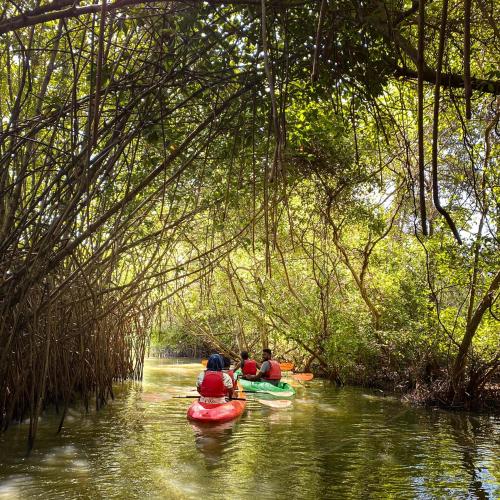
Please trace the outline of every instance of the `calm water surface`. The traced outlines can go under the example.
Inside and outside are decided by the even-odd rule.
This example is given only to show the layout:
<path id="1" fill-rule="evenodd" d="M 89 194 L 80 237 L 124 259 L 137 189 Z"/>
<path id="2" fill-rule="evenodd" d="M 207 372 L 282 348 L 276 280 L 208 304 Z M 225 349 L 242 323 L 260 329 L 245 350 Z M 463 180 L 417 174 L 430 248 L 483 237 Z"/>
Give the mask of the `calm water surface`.
<path id="1" fill-rule="evenodd" d="M 261 499 L 412 498 L 500 498 L 500 417 L 452 413 L 406 406 L 394 399 L 356 388 L 335 388 L 325 381 L 315 380 L 297 388 L 297 395 L 290 408 L 275 410 L 252 401 L 239 421 L 206 429 L 197 428 L 186 420 L 186 411 L 192 400 L 172 399 L 173 394 L 186 394 L 193 386 L 201 364 L 182 360 L 148 360 L 146 366 L 144 382 L 119 388 L 117 399 L 100 412 L 87 415 L 72 409 L 61 434 L 55 434 L 59 420 L 55 414 L 44 415 L 35 449 L 26 457 L 27 424 L 15 426 L 0 437 L 0 498 L 113 498 L 222 499 L 257 498 Z"/>

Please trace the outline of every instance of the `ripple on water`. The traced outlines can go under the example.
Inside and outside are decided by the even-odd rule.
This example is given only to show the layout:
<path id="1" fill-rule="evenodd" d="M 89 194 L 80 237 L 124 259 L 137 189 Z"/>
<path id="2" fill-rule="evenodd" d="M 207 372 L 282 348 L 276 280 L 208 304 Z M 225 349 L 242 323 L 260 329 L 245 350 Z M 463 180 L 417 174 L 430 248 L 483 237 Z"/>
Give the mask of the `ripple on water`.
<path id="1" fill-rule="evenodd" d="M 201 366 L 195 363 L 170 365 L 165 362 L 147 361 L 144 384 L 131 383 L 118 388 L 116 400 L 100 412 L 87 415 L 73 409 L 62 434 L 57 435 L 58 416 L 45 415 L 36 451 L 26 459 L 23 431 L 1 435 L 0 450 L 8 454 L 4 469 L 0 459 L 0 498 L 90 498 L 94 497 L 191 499 L 256 497 L 260 499 L 361 498 L 453 498 L 500 498 L 500 441 L 500 421 L 498 417 L 457 415 L 408 407 L 388 398 L 353 388 L 336 388 L 322 381 L 314 381 L 299 390 L 289 409 L 275 410 L 249 401 L 245 413 L 238 421 L 211 428 L 200 428 L 187 421 L 186 413 L 191 401 L 171 398 L 176 394 L 189 394 Z"/>
<path id="2" fill-rule="evenodd" d="M 74 460 L 78 456 L 78 452 L 76 447 L 72 445 L 63 446 L 54 448 L 41 459 L 41 462 L 52 465 L 65 464 L 69 461 Z"/>
<path id="3" fill-rule="evenodd" d="M 25 475 L 23 476 L 19 475 L 14 476 L 8 476 L 0 482 L 0 500 L 6 500 L 23 499 L 22 491 L 33 482 L 32 477 Z"/>

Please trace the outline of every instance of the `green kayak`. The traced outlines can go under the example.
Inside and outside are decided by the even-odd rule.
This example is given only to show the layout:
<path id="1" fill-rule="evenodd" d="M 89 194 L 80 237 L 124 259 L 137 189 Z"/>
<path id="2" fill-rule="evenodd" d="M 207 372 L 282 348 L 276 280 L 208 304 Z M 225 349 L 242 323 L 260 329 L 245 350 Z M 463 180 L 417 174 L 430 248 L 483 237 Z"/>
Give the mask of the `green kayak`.
<path id="1" fill-rule="evenodd" d="M 244 390 L 249 393 L 254 392 L 264 392 L 273 396 L 280 397 L 290 397 L 294 396 L 296 391 L 290 384 L 280 381 L 278 385 L 274 385 L 268 382 L 262 381 L 249 381 L 239 377 L 239 382 L 240 382 Z M 241 370 L 237 370 L 235 373 L 235 376 L 241 376 L 242 374 Z"/>

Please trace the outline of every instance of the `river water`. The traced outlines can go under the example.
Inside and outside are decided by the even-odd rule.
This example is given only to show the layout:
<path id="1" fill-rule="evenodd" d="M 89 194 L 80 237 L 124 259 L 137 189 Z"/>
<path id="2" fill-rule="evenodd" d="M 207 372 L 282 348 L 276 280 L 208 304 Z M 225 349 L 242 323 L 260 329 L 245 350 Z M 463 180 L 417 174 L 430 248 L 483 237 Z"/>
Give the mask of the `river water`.
<path id="1" fill-rule="evenodd" d="M 111 498 L 224 499 L 255 498 L 264 499 L 423 498 L 500 498 L 500 417 L 446 412 L 440 410 L 415 408 L 373 391 L 356 388 L 336 388 L 326 381 L 316 380 L 297 387 L 297 395 L 289 409 L 272 409 L 256 401 L 248 403 L 246 411 L 238 421 L 202 430 L 187 421 L 186 412 L 192 399 L 172 399 L 174 394 L 185 394 L 194 387 L 194 380 L 201 367 L 200 363 L 183 360 L 147 360 L 143 383 L 129 383 L 117 389 L 117 398 L 100 411 L 86 414 L 78 409 L 71 409 L 61 434 L 57 434 L 58 416 L 50 412 L 42 417 L 34 452 L 26 456 L 27 423 L 14 426 L 0 437 L 0 498 Z"/>

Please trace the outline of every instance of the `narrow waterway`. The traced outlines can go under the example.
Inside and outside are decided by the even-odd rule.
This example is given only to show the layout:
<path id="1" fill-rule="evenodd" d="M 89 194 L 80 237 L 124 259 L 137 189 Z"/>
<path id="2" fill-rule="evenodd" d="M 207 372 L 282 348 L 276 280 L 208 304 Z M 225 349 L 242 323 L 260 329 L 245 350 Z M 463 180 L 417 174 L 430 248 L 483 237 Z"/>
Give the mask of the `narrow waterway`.
<path id="1" fill-rule="evenodd" d="M 290 408 L 275 410 L 256 402 L 249 402 L 246 411 L 238 421 L 202 430 L 186 421 L 186 410 L 193 400 L 171 398 L 175 394 L 185 394 L 194 387 L 194 380 L 201 367 L 200 363 L 183 360 L 147 360 L 143 384 L 129 384 L 118 389 L 116 399 L 100 412 L 87 414 L 71 409 L 62 432 L 56 435 L 58 417 L 54 412 L 43 416 L 34 452 L 26 456 L 27 424 L 13 427 L 0 436 L 0 498 L 101 498 L 236 499 L 243 498 L 276 499 L 395 498 L 500 498 L 500 417 L 415 408 L 371 391 L 355 388 L 335 388 L 326 381 L 316 380 L 297 387 L 297 395 Z"/>

